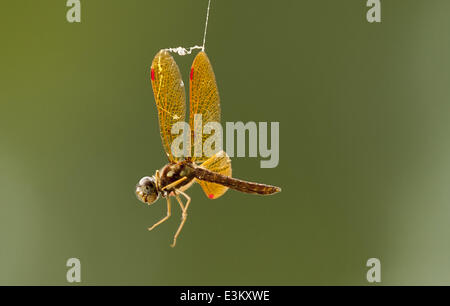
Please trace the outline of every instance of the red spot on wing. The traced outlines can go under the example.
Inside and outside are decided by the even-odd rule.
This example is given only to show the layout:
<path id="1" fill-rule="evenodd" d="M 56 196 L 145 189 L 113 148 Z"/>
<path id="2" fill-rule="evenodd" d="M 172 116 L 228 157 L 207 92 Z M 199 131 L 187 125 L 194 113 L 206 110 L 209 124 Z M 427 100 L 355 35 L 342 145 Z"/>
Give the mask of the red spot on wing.
<path id="1" fill-rule="evenodd" d="M 214 195 L 212 194 L 210 194 L 208 195 L 209 199 L 214 199 Z"/>
<path id="2" fill-rule="evenodd" d="M 191 68 L 190 76 L 190 80 L 192 80 L 193 79 L 194 69 L 195 68 Z"/>
<path id="3" fill-rule="evenodd" d="M 154 81 L 155 79 L 155 73 L 153 67 L 151 70 L 151 80 Z"/>

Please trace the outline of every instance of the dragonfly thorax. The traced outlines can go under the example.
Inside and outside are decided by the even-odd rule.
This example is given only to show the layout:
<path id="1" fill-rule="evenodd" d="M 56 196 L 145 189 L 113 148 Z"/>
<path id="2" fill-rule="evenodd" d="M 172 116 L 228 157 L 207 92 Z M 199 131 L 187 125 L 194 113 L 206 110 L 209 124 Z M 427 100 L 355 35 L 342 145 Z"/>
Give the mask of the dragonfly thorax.
<path id="1" fill-rule="evenodd" d="M 159 184 L 162 191 L 163 198 L 168 195 L 174 191 L 175 185 L 173 188 L 169 186 L 177 181 L 176 188 L 183 191 L 190 187 L 193 182 L 194 176 L 193 169 L 191 163 L 187 161 L 183 161 L 176 163 L 170 163 L 164 166 L 159 172 Z"/>

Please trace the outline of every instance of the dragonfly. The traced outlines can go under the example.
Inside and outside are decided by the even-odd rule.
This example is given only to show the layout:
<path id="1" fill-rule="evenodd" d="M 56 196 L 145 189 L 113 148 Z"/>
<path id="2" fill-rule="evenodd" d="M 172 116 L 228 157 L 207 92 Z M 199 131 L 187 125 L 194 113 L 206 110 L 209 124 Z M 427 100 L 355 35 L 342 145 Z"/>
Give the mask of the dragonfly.
<path id="1" fill-rule="evenodd" d="M 251 194 L 268 195 L 280 192 L 281 188 L 274 186 L 241 180 L 232 177 L 231 159 L 222 149 L 210 157 L 206 156 L 179 157 L 172 153 L 171 146 L 173 141 L 178 135 L 171 134 L 171 129 L 174 124 L 185 120 L 186 106 L 186 97 L 185 88 L 179 68 L 174 59 L 167 50 L 161 50 L 156 55 L 151 66 L 151 81 L 158 113 L 161 140 L 169 162 L 152 176 L 146 176 L 139 180 L 135 192 L 140 201 L 149 205 L 155 203 L 160 197 L 166 198 L 167 210 L 167 215 L 147 229 L 151 231 L 171 217 L 171 199 L 175 198 L 181 209 L 182 215 L 181 222 L 173 238 L 172 247 L 176 245 L 177 239 L 187 219 L 187 212 L 192 199 L 184 192 L 195 182 L 199 184 L 209 199 L 216 199 L 220 197 L 229 189 Z M 189 89 L 190 96 L 189 125 L 191 129 L 191 144 L 195 143 L 193 130 L 194 126 L 194 117 L 198 114 L 202 115 L 202 126 L 210 122 L 220 122 L 221 111 L 219 94 L 215 76 L 209 59 L 204 51 L 200 51 L 196 56 L 191 67 Z M 204 142 L 206 138 L 204 134 L 200 140 Z M 181 196 L 186 200 L 182 201 Z"/>

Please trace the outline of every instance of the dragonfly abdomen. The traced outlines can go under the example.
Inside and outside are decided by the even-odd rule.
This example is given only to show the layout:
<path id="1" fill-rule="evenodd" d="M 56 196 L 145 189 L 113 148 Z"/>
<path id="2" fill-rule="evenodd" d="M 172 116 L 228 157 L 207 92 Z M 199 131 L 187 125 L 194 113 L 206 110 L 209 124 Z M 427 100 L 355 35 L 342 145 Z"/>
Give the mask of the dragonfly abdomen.
<path id="1" fill-rule="evenodd" d="M 197 166 L 195 166 L 194 171 L 194 175 L 197 179 L 205 181 L 219 184 L 241 192 L 253 194 L 267 195 L 276 193 L 281 191 L 281 188 L 274 186 L 246 181 L 230 177 L 217 173 L 208 170 Z"/>

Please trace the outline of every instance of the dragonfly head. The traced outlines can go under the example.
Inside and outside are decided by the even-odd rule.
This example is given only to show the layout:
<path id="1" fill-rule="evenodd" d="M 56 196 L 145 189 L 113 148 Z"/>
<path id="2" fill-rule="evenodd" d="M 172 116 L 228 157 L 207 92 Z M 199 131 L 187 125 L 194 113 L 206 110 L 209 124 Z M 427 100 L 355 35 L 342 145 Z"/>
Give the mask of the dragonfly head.
<path id="1" fill-rule="evenodd" d="M 137 197 L 141 202 L 146 203 L 150 205 L 156 201 L 159 197 L 160 195 L 159 189 L 158 191 L 156 180 L 154 176 L 151 177 L 147 176 L 142 178 L 136 186 L 136 190 L 135 192 L 137 196 Z"/>

